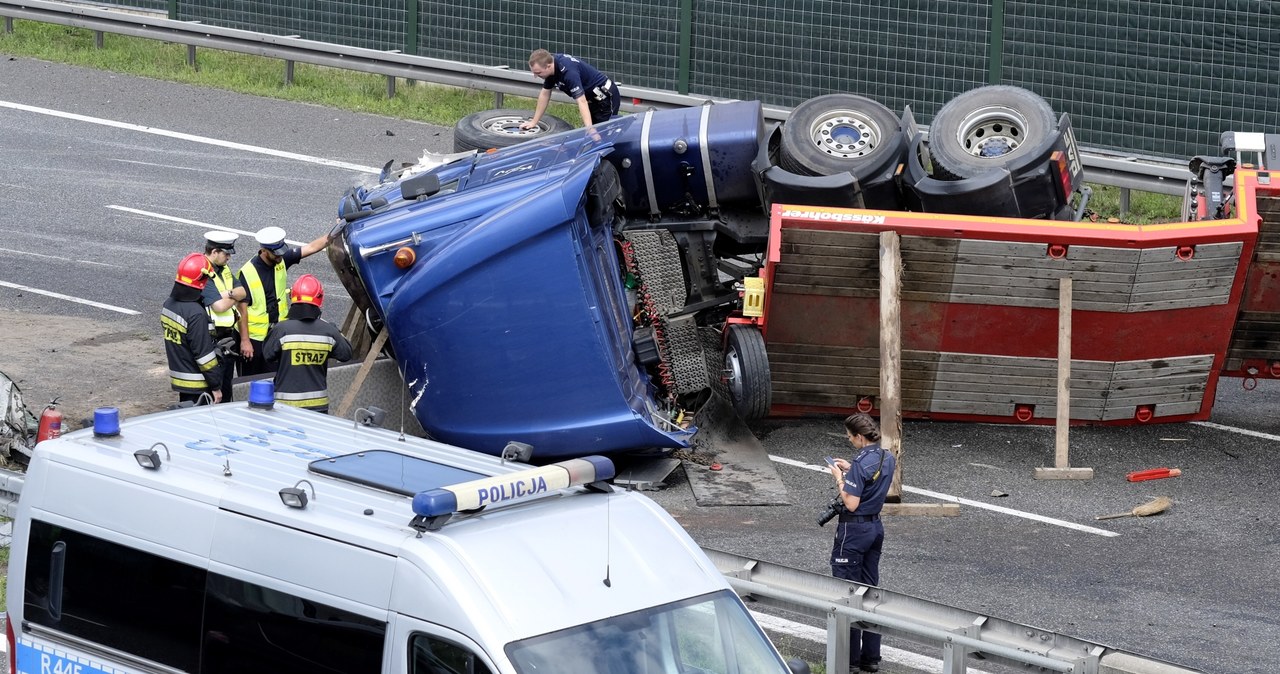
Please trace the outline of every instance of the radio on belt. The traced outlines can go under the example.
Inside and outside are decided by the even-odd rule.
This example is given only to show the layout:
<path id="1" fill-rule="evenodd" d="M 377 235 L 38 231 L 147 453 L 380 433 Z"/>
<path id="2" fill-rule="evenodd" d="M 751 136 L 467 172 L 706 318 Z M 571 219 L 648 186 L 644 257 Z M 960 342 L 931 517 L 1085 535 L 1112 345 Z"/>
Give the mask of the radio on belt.
<path id="1" fill-rule="evenodd" d="M 496 504 L 514 501 L 570 487 L 584 485 L 593 490 L 605 492 L 612 490 L 605 481 L 615 476 L 614 463 L 606 457 L 592 455 L 517 472 L 480 479 L 420 492 L 413 497 L 412 508 L 415 516 L 409 525 L 420 532 L 438 530 L 456 513 L 468 513 Z"/>

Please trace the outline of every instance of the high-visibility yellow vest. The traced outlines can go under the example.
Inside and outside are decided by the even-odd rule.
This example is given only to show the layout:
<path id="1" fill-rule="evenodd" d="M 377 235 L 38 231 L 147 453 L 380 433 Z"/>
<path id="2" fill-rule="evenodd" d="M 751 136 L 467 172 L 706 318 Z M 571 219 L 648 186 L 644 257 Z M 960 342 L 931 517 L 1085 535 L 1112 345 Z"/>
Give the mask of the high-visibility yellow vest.
<path id="1" fill-rule="evenodd" d="M 220 312 L 214 311 L 211 307 L 207 307 L 211 325 L 217 328 L 234 328 L 236 324 L 235 303 L 225 311 Z M 213 276 L 213 281 L 220 295 L 228 292 L 234 287 L 234 277 L 231 271 L 227 266 L 223 266 L 221 270 Z"/>
<path id="2" fill-rule="evenodd" d="M 251 295 L 252 301 L 248 308 L 247 321 L 250 340 L 264 341 L 270 329 L 269 317 L 267 310 L 265 288 L 252 259 L 240 268 Z M 274 281 L 278 307 L 278 321 L 287 320 L 289 305 L 286 266 L 282 260 L 274 266 Z"/>

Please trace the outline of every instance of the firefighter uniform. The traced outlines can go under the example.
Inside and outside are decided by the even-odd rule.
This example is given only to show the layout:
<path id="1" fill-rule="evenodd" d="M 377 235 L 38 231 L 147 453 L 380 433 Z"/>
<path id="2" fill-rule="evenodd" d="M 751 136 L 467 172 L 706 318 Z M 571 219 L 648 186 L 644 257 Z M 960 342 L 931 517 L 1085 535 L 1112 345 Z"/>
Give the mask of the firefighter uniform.
<path id="1" fill-rule="evenodd" d="M 199 296 L 205 285 L 210 264 L 201 253 L 192 253 L 185 258 L 180 266 L 173 290 L 163 305 L 160 318 L 165 338 L 165 347 L 172 389 L 178 392 L 181 401 L 198 401 L 201 394 L 221 389 L 223 372 L 214 341 L 210 333 L 208 316 Z"/>
<path id="2" fill-rule="evenodd" d="M 263 346 L 263 354 L 267 361 L 276 361 L 275 395 L 278 402 L 319 412 L 327 412 L 329 407 L 327 388 L 327 370 L 329 360 L 348 361 L 353 355 L 352 346 L 336 326 L 320 318 L 320 304 L 324 296 L 319 281 L 308 273 L 297 280 L 291 293 L 291 317 L 271 329 Z"/>

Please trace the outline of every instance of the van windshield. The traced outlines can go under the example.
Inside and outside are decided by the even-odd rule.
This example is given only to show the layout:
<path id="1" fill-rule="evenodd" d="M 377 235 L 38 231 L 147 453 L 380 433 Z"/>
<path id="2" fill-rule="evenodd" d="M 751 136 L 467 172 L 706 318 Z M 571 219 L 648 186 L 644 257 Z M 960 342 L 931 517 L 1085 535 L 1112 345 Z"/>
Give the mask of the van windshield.
<path id="1" fill-rule="evenodd" d="M 741 672 L 787 674 L 789 670 L 734 594 L 728 590 L 618 616 L 507 644 L 505 651 L 520 674 L 545 674 L 549 672 L 575 672 L 603 674 L 723 674 Z"/>

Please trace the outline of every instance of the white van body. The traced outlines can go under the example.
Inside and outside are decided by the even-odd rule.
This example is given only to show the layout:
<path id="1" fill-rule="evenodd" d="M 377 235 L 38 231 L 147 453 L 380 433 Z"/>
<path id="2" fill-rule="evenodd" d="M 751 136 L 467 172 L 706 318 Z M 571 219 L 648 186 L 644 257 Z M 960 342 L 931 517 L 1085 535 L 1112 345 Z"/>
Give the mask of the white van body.
<path id="1" fill-rule="evenodd" d="M 679 525 L 649 498 L 634 492 L 557 486 L 542 469 L 281 405 L 266 409 L 235 403 L 167 412 L 125 420 L 112 438 L 81 430 L 38 445 L 19 502 L 9 570 L 8 606 L 11 670 L 27 674 L 182 672 L 397 674 L 591 672 L 786 673 L 788 668 L 722 576 Z M 469 497 L 505 499 L 470 514 L 415 519 L 415 505 L 455 495 L 462 509 Z M 281 491 L 307 497 L 303 508 L 285 506 Z M 145 469 L 134 453 L 152 454 L 160 465 Z M 467 482 L 481 485 L 468 497 Z"/>

